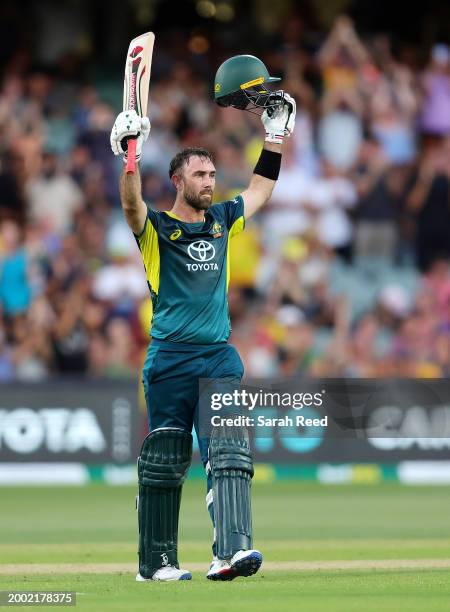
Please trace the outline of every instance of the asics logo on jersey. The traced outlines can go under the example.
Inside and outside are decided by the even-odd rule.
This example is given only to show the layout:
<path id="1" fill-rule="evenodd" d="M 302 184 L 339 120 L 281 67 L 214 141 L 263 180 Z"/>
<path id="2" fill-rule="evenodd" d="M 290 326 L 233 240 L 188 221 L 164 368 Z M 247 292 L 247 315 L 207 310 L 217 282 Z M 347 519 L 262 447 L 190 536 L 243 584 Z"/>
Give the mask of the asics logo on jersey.
<path id="1" fill-rule="evenodd" d="M 180 237 L 182 232 L 181 231 L 180 229 L 177 229 L 170 234 L 169 238 L 171 241 L 175 241 L 176 240 Z"/>
<path id="2" fill-rule="evenodd" d="M 191 272 L 203 271 L 218 270 L 218 263 L 210 261 L 215 257 L 216 253 L 215 247 L 210 243 L 201 239 L 189 245 L 187 251 L 190 258 L 199 263 L 186 263 L 187 270 Z"/>
<path id="3" fill-rule="evenodd" d="M 189 245 L 188 249 L 188 253 L 191 258 L 196 261 L 201 262 L 207 262 L 214 258 L 215 254 L 215 249 L 213 245 L 205 241 L 201 240 L 202 241 L 197 241 Z"/>

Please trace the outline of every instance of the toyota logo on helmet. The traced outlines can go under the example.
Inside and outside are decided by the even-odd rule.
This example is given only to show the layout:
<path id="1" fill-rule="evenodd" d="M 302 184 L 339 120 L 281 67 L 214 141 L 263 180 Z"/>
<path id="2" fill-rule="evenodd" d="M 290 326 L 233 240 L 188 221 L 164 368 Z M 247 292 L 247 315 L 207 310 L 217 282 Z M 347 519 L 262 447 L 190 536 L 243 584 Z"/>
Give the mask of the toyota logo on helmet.
<path id="1" fill-rule="evenodd" d="M 188 253 L 191 258 L 192 259 L 199 262 L 207 262 L 214 258 L 215 254 L 215 248 L 211 243 L 201 240 L 193 243 L 188 246 Z"/>

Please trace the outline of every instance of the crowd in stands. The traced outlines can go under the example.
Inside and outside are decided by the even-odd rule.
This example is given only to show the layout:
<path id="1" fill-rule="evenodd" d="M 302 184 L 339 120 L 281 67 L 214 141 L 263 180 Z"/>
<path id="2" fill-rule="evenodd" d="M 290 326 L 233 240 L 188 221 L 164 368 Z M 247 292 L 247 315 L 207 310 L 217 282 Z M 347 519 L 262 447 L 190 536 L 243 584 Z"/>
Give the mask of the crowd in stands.
<path id="1" fill-rule="evenodd" d="M 296 130 L 284 147 L 282 171 L 270 202 L 231 243 L 232 275 L 229 296 L 233 333 L 230 340 L 240 350 L 248 376 L 444 377 L 450 375 L 450 47 L 438 42 L 428 50 L 429 60 L 419 66 L 391 50 L 388 36 L 379 35 L 363 41 L 349 18 L 340 16 L 318 46 L 305 45 L 294 19 L 277 46 L 262 56 L 272 74 L 282 76 L 282 87 L 298 100 Z M 0 91 L 0 382 L 41 380 L 58 375 L 137 377 L 149 339 L 151 303 L 139 250 L 121 212 L 117 185 L 123 164 L 110 153 L 109 134 L 121 102 L 119 78 L 116 105 L 102 97 L 102 88 L 93 83 L 70 81 L 48 72 L 13 68 L 5 72 Z M 151 85 L 151 135 L 144 147 L 141 168 L 144 201 L 159 210 L 171 209 L 175 193 L 168 177 L 169 160 L 184 146 L 204 146 L 213 152 L 217 169 L 216 201 L 233 197 L 246 187 L 261 149 L 263 132 L 259 117 L 246 112 L 219 108 L 212 101 L 212 83 L 202 74 L 192 69 L 187 52 L 185 61 L 175 60 Z"/>

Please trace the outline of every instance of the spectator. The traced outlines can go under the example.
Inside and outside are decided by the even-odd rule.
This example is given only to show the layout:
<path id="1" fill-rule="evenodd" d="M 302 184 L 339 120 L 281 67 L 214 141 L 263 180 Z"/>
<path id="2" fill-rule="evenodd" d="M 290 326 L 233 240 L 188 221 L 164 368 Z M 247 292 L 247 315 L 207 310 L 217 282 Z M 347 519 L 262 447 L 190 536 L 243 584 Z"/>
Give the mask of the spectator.
<path id="1" fill-rule="evenodd" d="M 421 128 L 425 134 L 436 137 L 443 137 L 450 134 L 450 50 L 448 46 L 440 43 L 433 46 L 431 53 L 430 63 L 423 75 L 421 81 L 424 97 L 421 115 Z"/>
<path id="2" fill-rule="evenodd" d="M 83 194 L 72 178 L 68 175 L 58 170 L 58 158 L 55 153 L 45 152 L 42 157 L 42 168 L 39 176 L 30 180 L 27 186 L 27 195 L 29 203 L 29 216 L 31 221 L 43 224 L 49 232 L 64 234 L 70 229 L 74 213 L 82 208 L 83 200 Z"/>
<path id="3" fill-rule="evenodd" d="M 450 173 L 450 138 L 446 140 L 436 148 L 425 153 L 418 170 L 417 177 L 408 197 L 408 207 L 416 217 L 417 221 L 416 245 L 419 268 L 424 271 L 428 269 L 435 259 L 450 258 L 450 183 L 449 179 Z"/>
<path id="4" fill-rule="evenodd" d="M 392 180 L 393 176 L 387 160 L 380 145 L 373 141 L 366 141 L 360 151 L 359 166 L 356 171 L 355 180 L 359 198 L 356 213 L 354 252 L 355 258 L 380 257 L 393 262 L 397 239 L 396 217 L 398 190 L 398 183 Z"/>
<path id="5" fill-rule="evenodd" d="M 17 224 L 13 221 L 4 221 L 0 226 L 0 305 L 5 316 L 14 316 L 18 314 L 25 313 L 29 306 L 31 301 L 31 293 L 28 276 L 29 270 L 29 263 L 26 252 L 21 243 L 20 230 Z"/>
<path id="6" fill-rule="evenodd" d="M 84 279 L 75 283 L 67 293 L 67 296 L 61 293 L 56 295 L 53 300 L 55 307 L 56 319 L 52 329 L 53 356 L 56 372 L 63 374 L 85 374 L 88 369 L 88 351 L 89 343 L 87 329 L 83 314 L 83 309 L 88 287 Z"/>
<path id="7" fill-rule="evenodd" d="M 343 175 L 330 163 L 323 159 L 322 166 L 322 176 L 312 182 L 307 199 L 303 204 L 310 213 L 310 226 L 315 232 L 321 244 L 334 250 L 346 259 L 350 258 L 350 245 L 353 235 L 353 227 L 347 212 L 356 205 L 356 191 L 354 185 L 347 177 Z"/>

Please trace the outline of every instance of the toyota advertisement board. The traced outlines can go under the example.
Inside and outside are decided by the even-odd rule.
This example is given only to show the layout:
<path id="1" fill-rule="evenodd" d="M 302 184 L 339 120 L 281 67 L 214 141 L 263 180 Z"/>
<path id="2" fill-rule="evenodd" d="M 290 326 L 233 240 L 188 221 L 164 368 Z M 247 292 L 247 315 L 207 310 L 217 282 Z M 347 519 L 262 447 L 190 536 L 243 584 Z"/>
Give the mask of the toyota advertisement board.
<path id="1" fill-rule="evenodd" d="M 0 385 L 0 462 L 71 462 L 93 464 L 112 463 L 120 465 L 135 462 L 142 433 L 138 431 L 141 420 L 137 405 L 137 385 L 132 381 L 109 381 L 59 380 L 46 383 L 13 385 Z"/>

